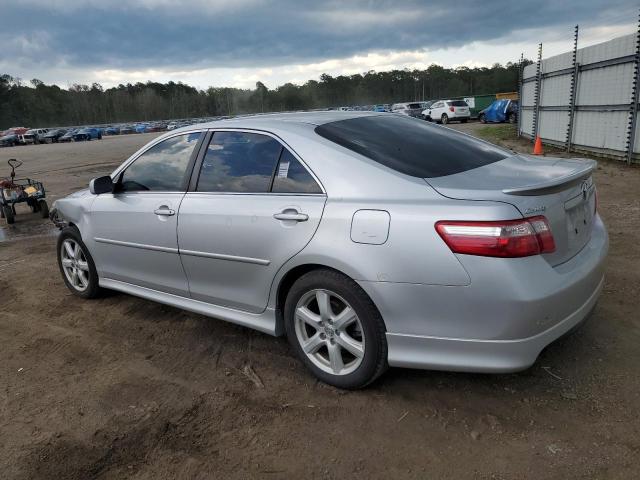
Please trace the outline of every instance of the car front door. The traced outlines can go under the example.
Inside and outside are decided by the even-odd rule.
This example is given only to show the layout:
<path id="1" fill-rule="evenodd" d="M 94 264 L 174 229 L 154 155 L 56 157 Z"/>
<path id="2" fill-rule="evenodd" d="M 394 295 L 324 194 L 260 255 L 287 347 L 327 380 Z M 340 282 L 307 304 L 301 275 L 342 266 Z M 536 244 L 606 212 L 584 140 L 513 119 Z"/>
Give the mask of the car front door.
<path id="1" fill-rule="evenodd" d="M 113 194 L 100 194 L 92 205 L 91 217 L 93 248 L 92 252 L 101 278 L 116 280 L 164 292 L 185 296 L 189 295 L 188 283 L 179 257 L 177 239 L 177 213 L 186 190 L 202 132 L 193 132 L 173 136 L 153 145 L 139 156 L 114 178 L 116 186 Z"/>
<path id="2" fill-rule="evenodd" d="M 284 263 L 305 247 L 312 237 L 320 221 L 326 198 L 319 183 L 299 159 L 276 138 L 269 134 L 240 131 L 216 131 L 195 169 L 191 186 L 180 207 L 178 226 L 178 239 L 181 257 L 189 282 L 192 299 L 255 313 L 263 311 L 266 307 L 272 282 L 277 272 Z"/>

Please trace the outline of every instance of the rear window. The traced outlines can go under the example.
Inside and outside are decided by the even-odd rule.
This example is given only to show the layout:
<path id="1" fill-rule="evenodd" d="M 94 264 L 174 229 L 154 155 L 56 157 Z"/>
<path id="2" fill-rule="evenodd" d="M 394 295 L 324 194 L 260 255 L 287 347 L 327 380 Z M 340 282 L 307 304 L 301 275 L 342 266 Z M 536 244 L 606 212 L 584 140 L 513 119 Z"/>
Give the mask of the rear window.
<path id="1" fill-rule="evenodd" d="M 468 105 L 465 101 L 461 100 L 457 100 L 453 101 L 447 102 L 450 106 L 456 106 L 463 107 L 467 107 Z"/>
<path id="2" fill-rule="evenodd" d="M 439 177 L 458 173 L 483 166 L 503 159 L 511 155 L 508 151 L 447 128 L 434 125 L 424 121 L 395 115 L 382 115 L 355 118 L 327 123 L 314 128 L 316 133 L 333 142 L 401 173 L 416 177 L 425 178 Z"/>

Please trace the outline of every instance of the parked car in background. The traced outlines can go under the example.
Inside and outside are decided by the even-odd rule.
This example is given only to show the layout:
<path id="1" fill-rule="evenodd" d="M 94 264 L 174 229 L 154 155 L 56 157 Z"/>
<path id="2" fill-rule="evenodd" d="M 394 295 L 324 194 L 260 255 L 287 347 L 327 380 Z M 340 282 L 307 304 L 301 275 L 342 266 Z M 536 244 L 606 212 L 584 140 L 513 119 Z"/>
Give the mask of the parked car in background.
<path id="1" fill-rule="evenodd" d="M 132 126 L 128 125 L 126 125 L 121 127 L 120 127 L 119 131 L 121 135 L 126 134 L 131 134 L 135 132 Z"/>
<path id="2" fill-rule="evenodd" d="M 31 144 L 37 144 L 45 142 L 45 136 L 49 129 L 43 128 L 39 129 L 31 129 L 27 131 L 23 134 L 18 136 L 20 143 L 24 145 Z"/>
<path id="3" fill-rule="evenodd" d="M 382 104 L 378 104 L 373 106 L 373 111 L 376 112 L 389 112 L 390 110 L 389 105 Z"/>
<path id="4" fill-rule="evenodd" d="M 107 176 L 92 180 L 89 189 L 55 201 L 51 219 L 62 229 L 57 242 L 57 259 L 63 281 L 72 293 L 83 298 L 95 298 L 102 288 L 117 290 L 256 329 L 272 335 L 286 334 L 297 356 L 321 380 L 341 388 L 358 388 L 369 384 L 389 366 L 493 373 L 517 371 L 530 367 L 548 344 L 579 326 L 589 316 L 602 290 L 608 244 L 607 231 L 597 211 L 594 160 L 543 158 L 517 154 L 455 131 L 403 116 L 380 113 L 337 111 L 245 117 L 187 127 L 154 139 Z M 344 178 L 359 178 L 355 187 Z"/>
<path id="5" fill-rule="evenodd" d="M 67 129 L 52 129 L 54 130 L 49 130 L 44 137 L 44 141 L 48 143 L 57 143 L 60 138 L 61 137 L 67 133 Z"/>
<path id="6" fill-rule="evenodd" d="M 0 147 L 10 147 L 15 146 L 19 144 L 18 135 L 12 132 L 6 133 L 6 131 L 4 135 L 0 137 Z"/>
<path id="7" fill-rule="evenodd" d="M 518 107 L 519 105 L 517 100 L 504 99 L 500 99 L 494 101 L 491 105 L 480 112 L 477 119 L 483 123 L 501 123 L 505 122 L 512 123 L 517 123 Z"/>
<path id="8" fill-rule="evenodd" d="M 74 133 L 73 138 L 74 141 L 89 141 L 93 139 L 101 139 L 102 135 L 100 130 L 96 128 L 83 128 Z"/>
<path id="9" fill-rule="evenodd" d="M 107 127 L 104 132 L 105 135 L 118 135 L 120 134 L 120 130 L 119 127 L 111 126 L 112 127 Z"/>
<path id="10" fill-rule="evenodd" d="M 66 133 L 60 137 L 58 138 L 58 142 L 61 143 L 69 142 L 73 141 L 73 137 L 75 134 L 79 129 L 71 128 L 73 129 L 68 129 Z"/>
<path id="11" fill-rule="evenodd" d="M 393 104 L 391 108 L 391 112 L 405 115 L 413 117 L 420 118 L 423 110 L 422 106 L 420 102 L 407 102 L 405 103 L 399 103 Z"/>
<path id="12" fill-rule="evenodd" d="M 430 121 L 434 121 L 438 123 L 447 124 L 451 121 L 459 121 L 466 124 L 470 117 L 470 110 L 468 104 L 462 100 L 437 100 L 430 107 L 422 112 L 423 118 Z"/>

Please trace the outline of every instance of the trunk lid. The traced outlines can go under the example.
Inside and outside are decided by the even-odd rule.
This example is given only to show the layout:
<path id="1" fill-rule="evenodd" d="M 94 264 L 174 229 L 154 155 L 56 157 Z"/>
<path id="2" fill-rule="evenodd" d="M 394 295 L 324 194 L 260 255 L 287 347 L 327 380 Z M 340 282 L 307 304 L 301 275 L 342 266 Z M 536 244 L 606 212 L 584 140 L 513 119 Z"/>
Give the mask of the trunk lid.
<path id="1" fill-rule="evenodd" d="M 565 262 L 577 254 L 590 240 L 595 208 L 595 188 L 592 177 L 592 173 L 598 163 L 588 159 L 564 159 L 523 155 L 514 155 L 497 162 L 467 171 L 447 176 L 425 179 L 435 190 L 445 197 L 464 200 L 497 201 L 512 204 L 525 218 L 543 214 L 549 222 L 556 244 L 556 251 L 543 256 L 554 266 Z M 481 220 L 474 217 L 467 220 Z"/>

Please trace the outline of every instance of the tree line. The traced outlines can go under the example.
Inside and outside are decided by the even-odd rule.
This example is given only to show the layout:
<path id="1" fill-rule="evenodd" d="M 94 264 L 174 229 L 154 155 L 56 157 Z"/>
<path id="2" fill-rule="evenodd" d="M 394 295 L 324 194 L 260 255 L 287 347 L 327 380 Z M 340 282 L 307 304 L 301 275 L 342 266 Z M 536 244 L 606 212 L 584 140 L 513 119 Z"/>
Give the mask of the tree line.
<path id="1" fill-rule="evenodd" d="M 21 79 L 5 74 L 0 76 L 0 130 L 15 126 L 40 127 L 115 123 L 281 111 L 412 101 L 513 91 L 517 89 L 519 66 L 516 62 L 503 65 L 495 63 L 492 67 L 473 68 L 461 67 L 453 69 L 432 65 L 424 70 L 395 70 L 383 72 L 370 71 L 363 74 L 333 76 L 324 74 L 317 80 L 310 80 L 302 85 L 287 83 L 271 90 L 258 81 L 254 89 L 216 87 L 200 90 L 180 82 L 123 84 L 105 89 L 98 82 L 91 85 L 75 84 L 66 89 L 34 79 L 26 85 Z"/>

